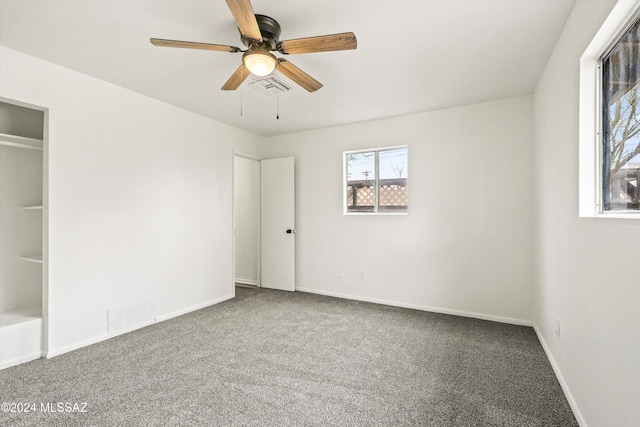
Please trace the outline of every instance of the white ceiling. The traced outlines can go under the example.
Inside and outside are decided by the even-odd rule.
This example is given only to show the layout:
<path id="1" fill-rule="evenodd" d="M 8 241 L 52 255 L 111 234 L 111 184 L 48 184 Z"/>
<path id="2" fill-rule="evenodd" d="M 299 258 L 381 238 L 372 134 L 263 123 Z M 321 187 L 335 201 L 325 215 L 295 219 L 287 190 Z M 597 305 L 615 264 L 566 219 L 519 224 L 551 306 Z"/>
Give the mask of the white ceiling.
<path id="1" fill-rule="evenodd" d="M 149 43 L 150 37 L 233 45 L 243 47 L 234 20 L 224 1 L 152 0 L 0 0 L 0 44 L 118 85 L 245 130 L 262 135 L 274 135 L 413 113 L 532 93 L 573 5 L 574 0 L 342 0 L 325 1 L 299 0 L 252 0 L 254 12 L 274 17 L 282 27 L 281 40 L 351 31 L 358 37 L 358 50 L 290 55 L 286 58 L 325 85 L 311 95 L 295 84 L 293 91 L 278 96 L 267 96 L 245 86 L 241 90 L 226 92 L 219 89 L 241 63 L 241 54 L 157 47 Z M 276 119 L 278 100 L 280 119 Z"/>

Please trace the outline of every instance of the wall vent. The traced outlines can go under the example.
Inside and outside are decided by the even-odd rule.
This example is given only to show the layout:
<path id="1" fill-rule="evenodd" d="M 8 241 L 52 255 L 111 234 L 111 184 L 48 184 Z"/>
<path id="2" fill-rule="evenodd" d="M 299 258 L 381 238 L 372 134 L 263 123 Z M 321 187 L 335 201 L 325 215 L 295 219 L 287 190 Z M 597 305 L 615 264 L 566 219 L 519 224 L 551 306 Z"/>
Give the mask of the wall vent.
<path id="1" fill-rule="evenodd" d="M 247 84 L 249 86 L 263 94 L 268 95 L 273 95 L 278 93 L 287 92 L 292 90 L 292 86 L 281 78 L 273 74 L 268 76 L 256 79 Z"/>
<path id="2" fill-rule="evenodd" d="M 122 333 L 134 330 L 155 322 L 155 307 L 153 301 L 149 300 L 121 307 L 111 309 L 107 311 L 108 323 L 108 333 Z"/>

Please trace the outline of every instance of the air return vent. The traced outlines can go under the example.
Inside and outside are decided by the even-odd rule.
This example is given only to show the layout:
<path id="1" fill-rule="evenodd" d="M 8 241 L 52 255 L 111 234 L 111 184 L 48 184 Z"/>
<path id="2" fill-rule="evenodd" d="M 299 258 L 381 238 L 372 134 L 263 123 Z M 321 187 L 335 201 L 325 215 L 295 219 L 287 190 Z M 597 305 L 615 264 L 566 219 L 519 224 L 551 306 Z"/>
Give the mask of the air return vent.
<path id="1" fill-rule="evenodd" d="M 126 306 L 111 309 L 107 311 L 108 325 L 108 333 L 112 334 L 115 333 L 117 334 L 127 332 L 155 322 L 155 307 L 153 301 L 149 300 Z"/>
<path id="2" fill-rule="evenodd" d="M 279 93 L 286 92 L 292 90 L 292 86 L 281 78 L 273 74 L 268 76 L 251 81 L 248 85 L 254 89 L 266 95 L 273 95 Z"/>

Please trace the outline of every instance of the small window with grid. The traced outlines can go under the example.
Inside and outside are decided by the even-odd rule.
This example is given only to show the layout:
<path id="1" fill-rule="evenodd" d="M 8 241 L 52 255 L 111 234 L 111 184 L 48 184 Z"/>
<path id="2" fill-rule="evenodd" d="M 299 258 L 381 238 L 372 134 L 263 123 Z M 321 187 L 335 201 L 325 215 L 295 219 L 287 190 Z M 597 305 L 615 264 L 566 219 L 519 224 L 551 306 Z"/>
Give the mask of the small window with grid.
<path id="1" fill-rule="evenodd" d="M 408 150 L 407 146 L 397 147 L 346 152 L 344 154 L 345 173 L 344 186 L 344 197 L 345 213 L 408 213 Z"/>

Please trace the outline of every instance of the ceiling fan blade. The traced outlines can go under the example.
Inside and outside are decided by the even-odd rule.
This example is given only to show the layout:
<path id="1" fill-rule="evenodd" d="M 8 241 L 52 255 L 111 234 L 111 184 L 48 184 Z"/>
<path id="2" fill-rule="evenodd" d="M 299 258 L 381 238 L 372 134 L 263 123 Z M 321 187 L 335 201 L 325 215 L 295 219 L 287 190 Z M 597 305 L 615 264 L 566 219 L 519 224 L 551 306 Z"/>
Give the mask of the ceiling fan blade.
<path id="1" fill-rule="evenodd" d="M 215 51 L 230 52 L 241 52 L 240 48 L 233 46 L 222 45 L 205 43 L 182 41 L 161 39 L 151 38 L 150 41 L 154 46 L 168 47 L 183 48 L 198 49 Z"/>
<path id="2" fill-rule="evenodd" d="M 251 4 L 250 0 L 225 0 L 237 23 L 240 30 L 241 34 L 250 39 L 262 41 L 262 35 L 253 10 Z"/>
<path id="3" fill-rule="evenodd" d="M 357 39 L 353 32 L 343 33 L 297 39 L 287 40 L 283 41 L 278 44 L 278 50 L 284 54 L 296 54 L 318 52 L 336 51 L 343 50 L 352 50 L 357 48 Z"/>
<path id="4" fill-rule="evenodd" d="M 244 64 L 241 64 L 238 68 L 225 84 L 220 88 L 223 90 L 236 90 L 242 83 L 250 74 L 250 72 Z"/>
<path id="5" fill-rule="evenodd" d="M 321 88 L 323 85 L 319 82 L 314 79 L 306 73 L 294 65 L 290 62 L 284 59 L 279 59 L 278 62 L 277 70 L 290 79 L 308 91 L 313 92 Z"/>

